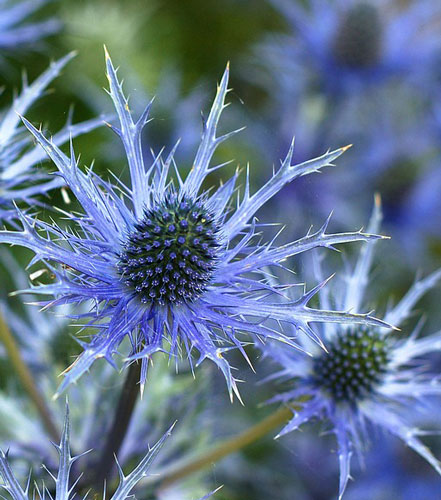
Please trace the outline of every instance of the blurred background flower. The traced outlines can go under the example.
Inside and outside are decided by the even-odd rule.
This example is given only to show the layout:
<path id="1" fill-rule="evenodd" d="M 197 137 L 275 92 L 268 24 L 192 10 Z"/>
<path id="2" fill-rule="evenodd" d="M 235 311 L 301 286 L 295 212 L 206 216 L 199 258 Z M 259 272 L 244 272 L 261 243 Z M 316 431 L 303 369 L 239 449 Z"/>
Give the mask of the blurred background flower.
<path id="1" fill-rule="evenodd" d="M 384 202 L 385 230 L 393 236 L 396 243 L 395 250 L 403 261 L 432 252 L 430 238 L 440 238 L 438 219 L 428 222 L 427 213 L 437 214 L 437 201 L 425 179 L 430 176 L 434 182 L 439 167 L 439 138 L 433 107 L 439 97 L 439 85 L 435 70 L 441 49 L 441 8 L 437 3 L 422 1 L 357 0 L 345 1 L 314 0 L 303 2 L 292 0 L 275 0 L 270 2 L 285 22 L 285 27 L 262 36 L 262 41 L 255 45 L 253 52 L 244 57 L 244 78 L 253 86 L 260 87 L 265 97 L 254 115 L 257 131 L 255 144 L 264 154 L 271 150 L 266 146 L 276 139 L 282 149 L 292 134 L 296 134 L 299 158 L 320 153 L 337 144 L 353 143 L 354 147 L 344 160 L 342 169 L 336 172 L 331 182 L 323 179 L 314 179 L 286 190 L 286 202 L 293 212 L 304 212 L 310 220 L 334 210 L 336 219 L 343 225 L 358 223 L 367 212 L 373 191 L 381 192 Z M 286 209 L 284 199 L 279 209 L 282 214 Z M 257 119 L 263 114 L 267 120 Z"/>

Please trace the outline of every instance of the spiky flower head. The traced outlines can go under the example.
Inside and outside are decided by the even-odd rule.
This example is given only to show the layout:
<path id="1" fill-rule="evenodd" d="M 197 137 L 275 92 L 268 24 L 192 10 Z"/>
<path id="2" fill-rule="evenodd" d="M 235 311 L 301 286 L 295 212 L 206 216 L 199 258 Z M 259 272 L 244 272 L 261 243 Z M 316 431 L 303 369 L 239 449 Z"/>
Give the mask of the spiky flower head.
<path id="1" fill-rule="evenodd" d="M 208 175 L 224 165 L 211 166 L 213 155 L 218 145 L 238 131 L 217 136 L 217 128 L 227 92 L 229 69 L 225 70 L 210 113 L 204 125 L 202 139 L 191 170 L 184 181 L 176 167 L 177 186 L 170 172 L 176 145 L 165 160 L 159 155 L 148 168 L 145 164 L 141 143 L 141 133 L 148 120 L 151 102 L 135 123 L 110 58 L 106 55 L 110 94 L 119 117 L 120 127 L 110 126 L 123 142 L 130 171 L 130 187 L 117 180 L 115 184 L 105 181 L 91 171 L 84 173 L 80 170 L 72 145 L 70 158 L 25 119 L 24 123 L 58 168 L 59 173 L 83 207 L 84 214 L 66 214 L 72 225 L 70 231 L 21 214 L 23 231 L 0 231 L 0 242 L 21 245 L 35 251 L 33 262 L 48 262 L 57 281 L 36 287 L 31 291 L 56 297 L 48 305 L 91 302 L 93 306 L 88 324 L 97 328 L 89 343 L 82 342 L 84 351 L 66 373 L 60 391 L 89 369 L 95 359 L 104 358 L 114 365 L 113 356 L 123 339 L 128 337 L 132 346 L 127 362 L 142 358 L 141 389 L 145 381 L 149 359 L 155 351 L 165 350 L 175 357 L 181 348 L 189 357 L 193 349 L 199 352 L 199 362 L 209 358 L 222 370 L 231 393 L 238 390 L 223 352 L 234 347 L 244 352 L 237 333 L 249 333 L 260 339 L 276 338 L 296 347 L 295 341 L 264 322 L 269 318 L 292 325 L 296 333 L 304 332 L 319 341 L 310 327 L 310 322 L 338 321 L 382 325 L 380 321 L 368 316 L 309 308 L 307 304 L 318 288 L 306 293 L 296 302 L 277 303 L 278 287 L 265 286 L 261 281 L 261 271 L 281 263 L 289 257 L 320 246 L 329 248 L 338 243 L 379 238 L 359 231 L 352 233 L 326 234 L 328 220 L 322 228 L 296 241 L 278 247 L 274 241 L 261 245 L 257 240 L 255 213 L 287 183 L 300 176 L 317 171 L 339 156 L 347 148 L 342 148 L 301 164 L 292 166 L 293 144 L 279 168 L 265 185 L 251 196 L 247 177 L 244 193 L 234 210 L 231 203 L 238 173 L 213 192 L 201 190 Z"/>
<path id="2" fill-rule="evenodd" d="M 328 353 L 303 344 L 305 348 L 311 351 L 312 357 L 299 356 L 293 351 L 282 350 L 275 346 L 265 352 L 282 366 L 282 370 L 275 375 L 282 380 L 289 380 L 293 385 L 293 389 L 276 396 L 272 400 L 301 407 L 281 432 L 279 436 L 292 432 L 308 421 L 316 418 L 328 422 L 337 439 L 340 468 L 339 499 L 343 494 L 350 476 L 350 460 L 354 450 L 361 455 L 366 443 L 368 426 L 383 428 L 396 436 L 425 459 L 441 474 L 441 465 L 419 438 L 425 431 L 408 423 L 422 414 L 415 414 L 415 408 L 422 409 L 431 398 L 441 396 L 441 385 L 438 377 L 426 369 L 427 361 L 422 356 L 441 350 L 441 332 L 417 340 L 418 326 L 410 337 L 403 338 L 391 329 L 379 329 L 375 327 L 331 325 L 323 324 L 323 337 Z M 343 310 L 360 310 L 366 290 L 369 286 L 369 273 L 373 255 L 373 243 L 363 248 L 353 272 L 344 278 L 344 287 L 339 294 L 330 295 L 326 289 L 322 290 L 320 296 L 322 306 L 327 308 L 332 300 Z M 384 319 L 388 324 L 399 325 L 409 316 L 414 305 L 424 293 L 441 279 L 441 269 L 415 283 L 398 304 L 387 312 Z M 378 198 L 368 230 L 378 232 L 381 216 Z M 322 273 L 320 259 L 316 259 L 316 272 L 319 277 Z"/>
<path id="3" fill-rule="evenodd" d="M 50 67 L 30 85 L 24 80 L 22 92 L 14 99 L 10 108 L 4 111 L 0 120 L 0 222 L 8 220 L 16 215 L 13 203 L 23 202 L 33 205 L 38 202 L 36 198 L 40 195 L 44 195 L 50 190 L 63 185 L 62 179 L 49 176 L 45 171 L 34 168 L 45 159 L 45 155 L 41 148 L 33 145 L 31 137 L 25 131 L 19 115 L 27 112 L 30 107 L 42 96 L 46 88 L 74 56 L 74 52 L 55 62 L 51 63 Z M 70 112 L 67 123 L 53 138 L 53 143 L 59 146 L 68 141 L 70 137 L 74 137 L 90 131 L 102 124 L 101 119 L 93 119 L 73 126 L 71 122 L 72 117 Z"/>
<path id="4" fill-rule="evenodd" d="M 59 453 L 59 465 L 56 475 L 48 471 L 55 484 L 52 489 L 45 483 L 40 487 L 36 486 L 32 493 L 30 486 L 31 475 L 29 475 L 25 488 L 15 476 L 8 461 L 8 453 L 0 452 L 0 477 L 3 481 L 0 487 L 7 491 L 14 500 L 24 500 L 53 498 L 55 500 L 67 500 L 77 497 L 80 477 L 72 481 L 71 476 L 72 465 L 88 452 L 72 457 L 70 445 L 70 433 L 69 410 L 66 405 L 66 414 L 62 433 L 59 445 L 54 445 Z M 135 498 L 133 491 L 141 480 L 146 477 L 151 466 L 167 438 L 171 433 L 173 425 L 156 444 L 150 448 L 148 452 L 132 471 L 126 476 L 118 461 L 119 483 L 109 500 L 124 500 L 128 498 Z M 107 498 L 105 485 L 103 485 L 103 499 Z M 200 500 L 206 499 L 211 496 L 213 492 Z M 88 493 L 86 492 L 82 499 L 88 498 Z"/>
<path id="5" fill-rule="evenodd" d="M 34 49 L 42 39 L 59 31 L 61 27 L 61 23 L 57 20 L 52 18 L 42 21 L 30 21 L 28 18 L 51 0 L 3 0 L 0 5 L 0 62 L 6 52 L 18 50 L 24 48 L 36 50 Z"/>

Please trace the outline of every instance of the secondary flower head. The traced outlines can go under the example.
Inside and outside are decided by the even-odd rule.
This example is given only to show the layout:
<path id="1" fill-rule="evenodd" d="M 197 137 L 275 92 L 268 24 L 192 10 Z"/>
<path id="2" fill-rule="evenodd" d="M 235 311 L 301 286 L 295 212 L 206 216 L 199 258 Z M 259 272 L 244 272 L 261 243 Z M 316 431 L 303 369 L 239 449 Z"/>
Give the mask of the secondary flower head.
<path id="1" fill-rule="evenodd" d="M 323 0 L 309 2 L 307 6 L 287 0 L 272 0 L 273 4 L 281 11 L 292 27 L 294 36 L 281 49 L 286 58 L 292 58 L 299 71 L 319 76 L 320 82 L 329 92 L 340 94 L 364 88 L 370 84 L 377 84 L 395 76 L 406 76 L 418 74 L 418 69 L 435 58 L 439 47 L 439 42 L 433 31 L 441 13 L 439 7 L 432 2 L 410 2 L 407 6 L 395 5 L 390 1 L 382 2 L 375 0 L 339 0 L 335 1 Z"/>
<path id="2" fill-rule="evenodd" d="M 31 15 L 43 6 L 48 3 L 48 0 L 6 0 L 1 2 L 0 9 L 0 24 L 1 28 L 0 35 L 0 60 L 5 51 L 15 51 L 21 48 L 35 48 L 35 45 L 44 38 L 59 31 L 62 24 L 55 19 L 50 19 L 38 22 L 34 22 L 27 20 Z"/>
<path id="3" fill-rule="evenodd" d="M 267 352 L 284 368 L 274 376 L 293 382 L 293 389 L 274 397 L 272 401 L 280 401 L 301 407 L 278 436 L 292 432 L 311 419 L 318 418 L 328 422 L 337 439 L 340 468 L 339 498 L 343 496 L 350 474 L 350 460 L 354 449 L 360 456 L 364 448 L 369 426 L 383 428 L 399 438 L 424 458 L 441 474 L 441 465 L 417 436 L 428 433 L 410 423 L 417 409 L 422 409 L 431 397 L 441 395 L 441 385 L 437 376 L 427 371 L 427 358 L 424 362 L 420 357 L 441 349 L 441 332 L 417 340 L 418 327 L 412 335 L 404 339 L 397 339 L 391 330 L 362 326 L 341 326 L 323 325 L 323 336 L 328 352 L 312 349 L 312 357 L 299 356 L 293 351 L 282 350 L 275 346 Z M 359 311 L 369 282 L 368 276 L 373 255 L 373 244 L 363 248 L 354 270 L 345 280 L 345 289 L 332 297 L 338 306 L 346 310 Z M 418 299 L 441 278 L 441 269 L 424 279 L 415 283 L 398 304 L 387 312 L 385 319 L 388 324 L 399 325 L 407 318 Z M 380 207 L 378 199 L 369 227 L 369 231 L 379 231 Z M 326 307 L 332 299 L 324 288 L 321 293 L 322 306 Z M 317 260 L 317 274 L 321 276 L 321 265 Z"/>
<path id="4" fill-rule="evenodd" d="M 45 195 L 49 190 L 63 185 L 63 181 L 35 168 L 46 156 L 39 146 L 34 146 L 30 137 L 22 125 L 19 115 L 25 113 L 43 94 L 46 88 L 72 58 L 75 54 L 71 53 L 59 60 L 52 63 L 48 69 L 30 85 L 24 80 L 22 92 L 14 99 L 10 108 L 4 111 L 0 120 L 0 223 L 13 218 L 16 214 L 13 203 L 24 202 L 31 205 L 37 203 L 36 196 Z M 101 125 L 101 120 L 95 119 L 75 125 L 71 124 L 71 114 L 69 114 L 68 122 L 53 138 L 53 142 L 57 145 L 61 145 L 73 137 L 83 134 Z"/>
<path id="5" fill-rule="evenodd" d="M 23 500 L 52 498 L 56 500 L 67 500 L 77 495 L 79 477 L 75 481 L 71 481 L 71 474 L 72 464 L 88 452 L 75 456 L 71 456 L 70 439 L 70 431 L 69 412 L 67 408 L 60 444 L 55 446 L 59 454 L 59 465 L 56 476 L 48 471 L 55 484 L 53 489 L 43 483 L 42 487 L 35 486 L 35 491 L 31 492 L 30 485 L 30 474 L 24 489 L 11 469 L 8 460 L 8 454 L 0 451 L 0 476 L 3 481 L 0 487 L 8 492 L 13 500 Z M 132 492 L 139 482 L 147 476 L 148 471 L 172 429 L 171 427 L 166 434 L 152 447 L 130 474 L 126 475 L 117 461 L 119 484 L 110 500 L 123 500 L 134 497 Z M 199 500 L 209 499 L 213 492 Z M 107 488 L 103 485 L 104 494 L 102 498 L 107 498 L 105 492 Z M 87 493 L 81 498 L 86 499 L 89 493 Z"/>
<path id="6" fill-rule="evenodd" d="M 72 224 L 70 231 L 21 214 L 23 231 L 0 231 L 0 241 L 27 247 L 36 252 L 33 261 L 49 262 L 56 279 L 54 283 L 36 287 L 31 291 L 56 297 L 49 305 L 89 302 L 93 304 L 89 325 L 97 328 L 89 343 L 81 342 L 84 351 L 66 372 L 60 391 L 89 369 L 95 359 L 104 358 L 114 364 L 113 356 L 121 342 L 128 336 L 131 346 L 128 361 L 142 358 L 141 390 L 145 381 L 150 355 L 164 349 L 174 356 L 182 349 L 189 357 L 193 349 L 199 352 L 199 362 L 209 358 L 223 371 L 231 394 L 238 389 L 223 353 L 234 346 L 244 352 L 237 333 L 251 333 L 260 339 L 275 338 L 295 346 L 294 341 L 266 323 L 267 318 L 292 325 L 296 332 L 305 332 L 316 339 L 309 322 L 338 321 L 383 325 L 380 321 L 368 316 L 308 308 L 307 303 L 319 288 L 307 293 L 296 302 L 278 303 L 279 289 L 261 283 L 261 270 L 277 265 L 289 257 L 319 246 L 330 247 L 338 243 L 378 238 L 359 232 L 326 235 L 328 220 L 319 231 L 279 247 L 274 242 L 259 244 L 255 213 L 287 183 L 300 176 L 317 171 L 339 156 L 347 148 L 342 148 L 301 164 L 292 166 L 293 145 L 279 168 L 265 185 L 251 196 L 247 179 L 243 196 L 233 210 L 231 204 L 238 174 L 212 192 L 202 190 L 202 186 L 209 174 L 224 165 L 210 165 L 216 147 L 237 131 L 217 137 L 217 128 L 227 92 L 228 66 L 223 76 L 210 113 L 204 125 L 202 137 L 192 168 L 184 181 L 178 169 L 174 168 L 175 184 L 172 174 L 174 147 L 166 159 L 157 156 L 150 167 L 145 165 L 141 144 L 141 133 L 149 117 L 150 103 L 135 123 L 110 58 L 106 55 L 110 94 L 119 117 L 120 127 L 111 127 L 124 143 L 130 174 L 130 187 L 117 180 L 114 184 L 105 181 L 90 170 L 85 174 L 80 170 L 72 146 L 70 158 L 25 119 L 24 123 L 57 166 L 59 173 L 83 207 L 84 214 L 65 214 Z"/>

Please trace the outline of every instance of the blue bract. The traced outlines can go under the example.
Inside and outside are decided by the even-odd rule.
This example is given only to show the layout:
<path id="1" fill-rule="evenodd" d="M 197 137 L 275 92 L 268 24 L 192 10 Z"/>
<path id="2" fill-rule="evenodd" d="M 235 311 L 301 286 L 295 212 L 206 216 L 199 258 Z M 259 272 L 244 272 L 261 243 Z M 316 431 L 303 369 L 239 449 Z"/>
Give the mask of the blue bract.
<path id="1" fill-rule="evenodd" d="M 1 2 L 0 7 L 0 50 L 2 53 L 0 56 L 0 62 L 3 55 L 4 51 L 13 51 L 25 47 L 29 49 L 30 47 L 34 48 L 42 39 L 59 31 L 61 27 L 61 23 L 57 20 L 53 18 L 38 22 L 29 21 L 29 16 L 46 4 L 49 0 L 24 0 L 14 1 L 6 0 Z"/>
<path id="2" fill-rule="evenodd" d="M 244 194 L 232 203 L 238 173 L 214 191 L 203 191 L 202 186 L 209 174 L 224 165 L 210 165 L 216 147 L 238 131 L 217 136 L 216 131 L 227 93 L 228 67 L 223 75 L 210 113 L 204 125 L 202 139 L 191 170 L 184 181 L 175 165 L 173 157 L 177 144 L 164 160 L 159 154 L 150 166 L 145 165 L 140 135 L 148 119 L 151 103 L 135 123 L 110 58 L 106 53 L 107 72 L 111 95 L 121 126 L 112 128 L 121 139 L 126 152 L 130 175 L 130 187 L 118 180 L 109 183 L 90 170 L 84 173 L 80 170 L 72 145 L 70 158 L 25 119 L 24 123 L 58 168 L 59 173 L 83 207 L 84 214 L 65 214 L 72 225 L 70 230 L 32 218 L 26 214 L 20 214 L 23 231 L 0 231 L 0 242 L 27 247 L 36 252 L 33 262 L 44 261 L 50 266 L 56 279 L 54 283 L 36 287 L 31 291 L 55 297 L 46 305 L 91 302 L 88 326 L 96 326 L 96 332 L 89 343 L 81 342 L 84 351 L 66 372 L 60 391 L 84 373 L 97 358 L 104 358 L 114 365 L 113 357 L 124 338 L 129 337 L 131 348 L 127 362 L 142 359 L 141 390 L 144 385 L 149 359 L 154 352 L 164 350 L 175 356 L 181 350 L 187 353 L 190 362 L 193 348 L 199 352 L 199 363 L 208 357 L 223 371 L 231 395 L 238 390 L 223 352 L 235 347 L 245 354 L 237 333 L 248 333 L 260 340 L 274 338 L 296 347 L 295 339 L 286 336 L 267 319 L 291 325 L 297 333 L 305 333 L 321 343 L 310 326 L 311 322 L 350 322 L 382 326 L 382 322 L 368 315 L 312 309 L 307 306 L 310 299 L 324 284 L 303 295 L 299 300 L 279 303 L 280 289 L 261 282 L 262 272 L 292 256 L 317 247 L 329 247 L 344 242 L 373 240 L 379 237 L 361 232 L 326 234 L 328 221 L 316 232 L 282 246 L 276 246 L 275 240 L 262 244 L 257 231 L 256 212 L 286 184 L 296 178 L 330 165 L 347 148 L 342 148 L 298 165 L 292 165 L 293 144 L 279 168 L 264 186 L 251 196 L 247 177 Z"/>
<path id="3" fill-rule="evenodd" d="M 79 480 L 71 481 L 71 470 L 74 463 L 88 452 L 75 456 L 71 456 L 70 439 L 70 427 L 68 406 L 66 408 L 66 414 L 60 444 L 55 446 L 59 454 L 59 465 L 56 476 L 49 472 L 57 488 L 53 498 L 45 483 L 40 487 L 36 485 L 35 490 L 31 493 L 30 484 L 30 474 L 25 488 L 23 488 L 10 467 L 8 460 L 8 454 L 0 451 L 0 476 L 3 481 L 1 488 L 7 491 L 11 496 L 13 500 L 21 500 L 54 498 L 54 500 L 68 500 L 77 496 L 75 491 Z M 120 481 L 118 485 L 110 500 L 124 500 L 128 498 L 134 498 L 132 491 L 141 480 L 147 476 L 148 471 L 167 438 L 171 434 L 172 427 L 167 432 L 146 454 L 130 474 L 126 475 L 117 461 Z M 213 492 L 199 500 L 208 499 Z M 107 488 L 103 485 L 104 494 L 102 498 L 106 498 L 105 492 Z M 87 499 L 89 493 L 85 493 L 83 500 Z"/>
<path id="4" fill-rule="evenodd" d="M 420 339 L 416 338 L 419 327 L 407 338 L 398 340 L 391 330 L 360 326 L 323 325 L 323 338 L 329 352 L 312 348 L 312 354 L 310 358 L 274 346 L 265 352 L 284 367 L 275 375 L 281 379 L 295 381 L 293 389 L 274 397 L 272 401 L 280 401 L 302 407 L 281 432 L 279 436 L 292 432 L 314 417 L 329 421 L 337 439 L 340 468 L 339 498 L 343 496 L 350 474 L 350 460 L 354 449 L 360 455 L 363 451 L 368 426 L 381 427 L 398 437 L 430 463 L 441 475 L 441 465 L 417 436 L 429 433 L 410 423 L 412 419 L 421 418 L 420 410 L 433 398 L 441 396 L 441 385 L 438 376 L 424 369 L 428 362 L 420 357 L 441 350 L 441 332 Z M 373 243 L 363 248 L 353 272 L 343 278 L 344 288 L 330 296 L 325 288 L 320 296 L 322 306 L 327 308 L 332 300 L 343 309 L 356 311 L 360 309 L 365 293 L 369 286 L 369 273 L 373 255 Z M 441 269 L 415 283 L 398 304 L 387 312 L 384 321 L 398 326 L 409 316 L 413 307 L 423 294 L 441 279 Z M 378 231 L 381 217 L 380 207 L 378 198 L 368 230 L 373 232 Z M 321 266 L 317 259 L 317 274 L 321 277 Z"/>
<path id="5" fill-rule="evenodd" d="M 64 181 L 60 178 L 54 178 L 42 170 L 37 170 L 35 166 L 45 159 L 45 153 L 37 146 L 33 146 L 31 138 L 22 125 L 19 114 L 25 113 L 43 94 L 48 85 L 56 78 L 67 63 L 75 56 L 71 53 L 51 64 L 49 68 L 30 85 L 24 82 L 22 92 L 14 100 L 10 108 L 4 112 L 0 120 L 0 223 L 17 216 L 12 202 L 18 203 L 23 201 L 31 205 L 38 203 L 38 195 L 46 195 L 50 190 L 63 185 Z M 72 138 L 88 132 L 103 124 L 101 119 L 94 119 L 74 125 L 71 122 L 72 117 L 70 113 L 67 124 L 52 139 L 55 145 L 60 145 Z"/>

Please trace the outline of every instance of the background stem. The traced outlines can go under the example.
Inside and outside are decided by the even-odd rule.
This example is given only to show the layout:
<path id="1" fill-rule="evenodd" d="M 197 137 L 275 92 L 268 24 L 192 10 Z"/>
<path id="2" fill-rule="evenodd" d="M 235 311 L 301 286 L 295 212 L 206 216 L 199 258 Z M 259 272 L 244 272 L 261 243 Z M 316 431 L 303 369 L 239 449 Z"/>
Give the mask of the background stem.
<path id="1" fill-rule="evenodd" d="M 125 438 L 140 390 L 139 385 L 141 366 L 141 362 L 134 362 L 127 369 L 128 372 L 123 386 L 110 430 L 106 434 L 106 442 L 99 460 L 96 466 L 92 467 L 93 471 L 93 479 L 92 481 L 96 491 L 100 491 L 105 481 L 109 482 L 110 476 L 115 465 L 115 455 L 117 455 Z"/>
<path id="2" fill-rule="evenodd" d="M 43 423 L 52 440 L 57 444 L 60 439 L 60 434 L 58 428 L 53 422 L 51 414 L 44 398 L 39 391 L 34 381 L 34 378 L 25 362 L 22 358 L 17 343 L 1 313 L 0 314 L 0 339 L 4 345 L 9 359 L 12 364 L 23 387 L 36 407 Z"/>
<path id="3" fill-rule="evenodd" d="M 189 460 L 185 459 L 161 471 L 156 476 L 151 476 L 145 480 L 144 485 L 148 482 L 161 482 L 161 487 L 166 487 L 175 482 L 187 476 L 205 468 L 256 441 L 270 432 L 282 425 L 291 418 L 293 414 L 292 409 L 284 407 L 271 414 L 263 420 L 240 434 L 214 446 L 198 457 Z"/>

